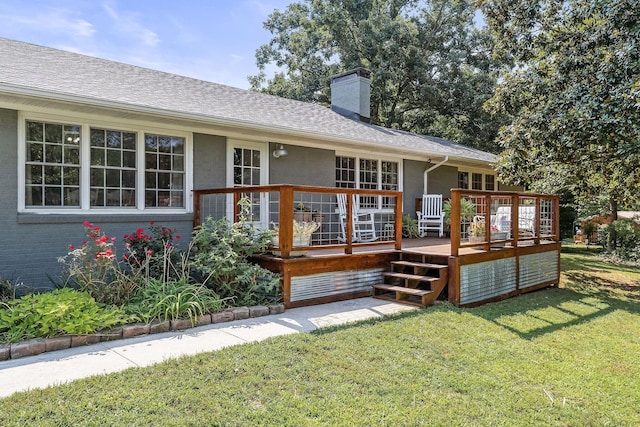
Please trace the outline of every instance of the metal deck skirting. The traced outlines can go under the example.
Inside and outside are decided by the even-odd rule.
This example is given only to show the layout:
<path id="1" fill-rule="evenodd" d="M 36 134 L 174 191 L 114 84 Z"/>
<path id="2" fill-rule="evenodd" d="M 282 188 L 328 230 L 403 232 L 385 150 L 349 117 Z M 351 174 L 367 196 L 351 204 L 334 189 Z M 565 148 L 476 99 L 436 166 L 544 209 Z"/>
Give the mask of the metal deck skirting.
<path id="1" fill-rule="evenodd" d="M 507 258 L 460 266 L 460 304 L 468 304 L 496 297 L 516 290 L 516 257 Z"/>
<path id="2" fill-rule="evenodd" d="M 373 269 L 338 271 L 322 273 L 304 276 L 291 277 L 291 286 L 290 301 L 294 302 L 307 300 L 355 292 L 367 291 L 371 291 L 373 285 L 381 282 L 382 274 L 385 268 L 375 268 Z"/>
<path id="3" fill-rule="evenodd" d="M 548 252 L 538 253 L 521 256 L 519 267 L 520 283 L 519 288 L 523 289 L 527 288 L 555 280 L 558 275 L 559 265 L 559 256 L 558 251 L 552 251 Z"/>

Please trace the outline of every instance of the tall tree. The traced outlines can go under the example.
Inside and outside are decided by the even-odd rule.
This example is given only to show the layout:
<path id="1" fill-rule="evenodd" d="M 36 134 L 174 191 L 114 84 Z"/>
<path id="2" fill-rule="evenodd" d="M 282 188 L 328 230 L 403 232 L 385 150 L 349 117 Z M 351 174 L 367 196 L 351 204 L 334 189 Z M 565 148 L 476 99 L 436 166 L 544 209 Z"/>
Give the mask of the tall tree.
<path id="1" fill-rule="evenodd" d="M 260 73 L 249 78 L 253 89 L 285 97 L 329 105 L 329 76 L 363 65 L 372 71 L 371 106 L 372 122 L 383 126 L 444 137 L 459 143 L 496 152 L 494 140 L 502 120 L 490 117 L 482 108 L 483 103 L 492 96 L 498 67 L 491 57 L 492 39 L 487 31 L 475 28 L 473 24 L 474 8 L 469 0 L 307 0 L 289 5 L 285 11 L 274 11 L 264 25 L 273 35 L 271 41 L 257 50 L 256 59 Z M 274 64 L 280 70 L 267 80 L 266 69 Z"/>
<path id="2" fill-rule="evenodd" d="M 569 185 L 578 197 L 593 198 L 606 194 L 614 220 L 619 207 L 637 204 L 640 184 L 640 4 L 635 0 L 500 0 L 479 0 L 480 6 L 497 40 L 497 53 L 511 58 L 516 66 L 501 78 L 495 96 L 487 104 L 492 111 L 508 114 L 513 121 L 499 132 L 498 140 L 505 150 L 500 156 L 499 169 L 502 179 L 514 184 L 533 185 L 556 183 L 557 187 Z"/>

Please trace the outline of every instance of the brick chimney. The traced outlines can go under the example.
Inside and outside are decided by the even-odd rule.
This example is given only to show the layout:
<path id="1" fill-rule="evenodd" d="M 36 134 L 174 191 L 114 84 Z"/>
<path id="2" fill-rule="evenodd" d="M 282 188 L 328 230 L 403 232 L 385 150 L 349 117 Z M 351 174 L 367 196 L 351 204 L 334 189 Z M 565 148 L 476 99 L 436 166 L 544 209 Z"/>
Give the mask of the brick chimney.
<path id="1" fill-rule="evenodd" d="M 370 88 L 371 82 L 370 75 L 370 71 L 362 67 L 338 74 L 331 77 L 331 109 L 340 114 L 347 117 L 365 122 L 370 123 Z"/>

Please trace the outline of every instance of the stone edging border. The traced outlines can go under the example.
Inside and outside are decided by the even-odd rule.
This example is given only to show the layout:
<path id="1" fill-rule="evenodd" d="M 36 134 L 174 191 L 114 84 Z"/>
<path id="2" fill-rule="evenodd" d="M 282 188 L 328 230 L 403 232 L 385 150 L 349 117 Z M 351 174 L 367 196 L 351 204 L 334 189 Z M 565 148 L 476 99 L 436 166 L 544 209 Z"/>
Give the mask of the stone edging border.
<path id="1" fill-rule="evenodd" d="M 37 355 L 42 353 L 66 349 L 95 343 L 129 338 L 139 336 L 172 331 L 178 331 L 206 325 L 241 320 L 275 314 L 282 314 L 285 310 L 283 303 L 274 305 L 231 308 L 221 312 L 206 314 L 199 316 L 194 324 L 188 319 L 179 319 L 160 322 L 156 320 L 148 324 L 140 323 L 120 326 L 107 331 L 84 335 L 68 335 L 49 338 L 34 339 L 12 344 L 0 344 L 0 361 L 3 361 Z"/>

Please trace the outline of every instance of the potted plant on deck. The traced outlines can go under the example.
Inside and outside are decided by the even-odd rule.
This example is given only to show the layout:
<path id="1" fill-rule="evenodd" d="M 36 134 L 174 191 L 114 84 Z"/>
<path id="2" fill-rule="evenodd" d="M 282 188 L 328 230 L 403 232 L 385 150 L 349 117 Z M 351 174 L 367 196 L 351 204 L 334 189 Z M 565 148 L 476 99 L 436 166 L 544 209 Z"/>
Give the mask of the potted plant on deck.
<path id="1" fill-rule="evenodd" d="M 310 246 L 310 241 L 312 234 L 320 228 L 320 224 L 312 221 L 298 221 L 294 219 L 293 222 L 293 247 L 303 247 Z M 274 235 L 272 238 L 272 242 L 275 247 L 279 247 L 279 225 L 272 223 Z M 305 251 L 292 251 L 289 256 L 300 256 L 305 254 Z M 279 251 L 273 251 L 274 254 L 279 256 L 282 253 Z"/>

